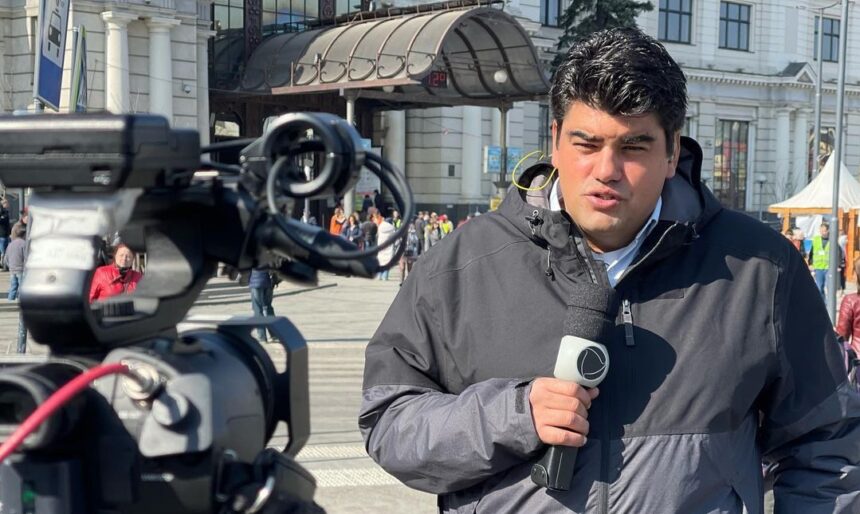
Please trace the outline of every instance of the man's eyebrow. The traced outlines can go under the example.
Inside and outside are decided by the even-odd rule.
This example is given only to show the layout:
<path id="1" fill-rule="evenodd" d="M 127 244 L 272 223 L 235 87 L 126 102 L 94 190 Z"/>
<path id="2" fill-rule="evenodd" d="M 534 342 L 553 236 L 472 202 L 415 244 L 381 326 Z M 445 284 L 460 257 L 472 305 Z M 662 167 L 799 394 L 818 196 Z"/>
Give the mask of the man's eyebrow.
<path id="1" fill-rule="evenodd" d="M 584 140 L 588 142 L 601 142 L 602 138 L 592 135 L 580 130 L 573 130 L 568 132 L 568 137 L 576 137 Z"/>
<path id="2" fill-rule="evenodd" d="M 640 134 L 636 135 L 626 136 L 621 139 L 621 143 L 624 144 L 653 143 L 656 139 L 654 136 L 647 134 Z"/>

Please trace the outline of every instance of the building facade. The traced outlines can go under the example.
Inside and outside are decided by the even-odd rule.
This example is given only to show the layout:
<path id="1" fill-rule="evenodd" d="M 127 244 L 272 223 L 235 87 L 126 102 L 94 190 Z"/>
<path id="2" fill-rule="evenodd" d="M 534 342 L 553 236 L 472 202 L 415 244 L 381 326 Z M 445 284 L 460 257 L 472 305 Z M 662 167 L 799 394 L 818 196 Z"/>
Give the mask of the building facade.
<path id="1" fill-rule="evenodd" d="M 88 110 L 138 113 L 149 112 L 165 115 L 175 127 L 197 128 L 203 135 L 204 141 L 208 140 L 209 130 L 208 81 L 208 49 L 211 36 L 211 2 L 195 0 L 151 0 L 103 1 L 75 0 L 70 7 L 68 27 L 85 27 L 87 32 L 87 60 Z M 0 0 L 0 112 L 8 113 L 33 108 L 34 59 L 39 3 L 34 0 Z M 68 111 L 72 44 L 67 37 L 60 107 L 61 111 Z"/>
<path id="2" fill-rule="evenodd" d="M 831 2 L 774 0 L 753 2 L 709 0 L 654 0 L 654 9 L 638 16 L 638 27 L 663 42 L 687 74 L 690 104 L 684 133 L 698 139 L 704 151 L 703 178 L 727 206 L 753 213 L 802 189 L 815 171 L 811 161 L 817 69 L 817 17 L 823 13 L 822 155 L 830 153 L 835 137 L 836 83 L 839 59 L 848 58 L 844 123 L 844 162 L 855 176 L 860 170 L 860 38 L 848 38 L 847 56 L 839 56 L 839 6 L 822 9 Z M 89 108 L 121 112 L 158 112 L 168 117 L 176 127 L 196 127 L 204 137 L 255 134 L 259 129 L 238 128 L 223 112 L 210 112 L 208 91 L 218 89 L 222 76 L 239 70 L 250 44 L 283 31 L 301 31 L 318 18 L 391 5 L 415 5 L 415 1 L 372 2 L 339 0 L 264 0 L 252 9 L 242 0 L 134 0 L 110 2 L 77 0 L 72 4 L 69 26 L 85 26 L 88 32 Z M 420 207 L 462 214 L 485 210 L 498 192 L 494 182 L 500 177 L 484 173 L 484 147 L 499 144 L 501 133 L 507 132 L 506 144 L 536 158 L 551 153 L 548 101 L 517 102 L 508 113 L 506 130 L 502 131 L 500 111 L 490 107 L 442 107 L 378 113 L 362 130 L 387 157 L 405 170 Z M 0 0 L 0 112 L 31 108 L 37 2 L 33 0 Z M 512 0 L 503 7 L 524 27 L 548 71 L 561 31 L 556 25 L 569 0 Z M 860 25 L 860 12 L 852 5 L 848 26 Z M 226 60 L 209 59 L 220 40 Z M 68 106 L 68 72 L 63 84 L 62 109 Z M 66 68 L 70 66 L 70 45 L 66 45 Z"/>

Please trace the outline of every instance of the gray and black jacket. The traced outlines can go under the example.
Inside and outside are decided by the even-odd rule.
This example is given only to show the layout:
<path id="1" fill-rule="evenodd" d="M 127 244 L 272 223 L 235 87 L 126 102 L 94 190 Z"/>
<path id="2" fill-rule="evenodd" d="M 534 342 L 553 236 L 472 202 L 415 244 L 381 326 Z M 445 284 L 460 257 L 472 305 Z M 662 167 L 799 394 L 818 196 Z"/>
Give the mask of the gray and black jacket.
<path id="1" fill-rule="evenodd" d="M 544 452 L 533 425 L 527 396 L 534 377 L 551 376 L 560 341 L 571 316 L 588 301 L 570 294 L 582 282 L 608 282 L 565 212 L 548 211 L 546 198 L 511 190 L 497 211 L 477 218 L 451 234 L 419 260 L 367 348 L 363 400 L 359 423 L 370 457 L 408 486 L 438 494 L 441 513 L 762 513 L 762 460 L 772 463 L 776 508 L 779 514 L 859 513 L 860 503 L 860 398 L 848 389 L 840 352 L 826 310 L 800 254 L 781 235 L 744 214 L 724 210 L 700 181 L 701 149 L 685 137 L 678 172 L 664 187 L 661 218 L 617 287 L 617 325 L 608 342 L 611 367 L 589 412 L 588 444 L 579 451 L 571 491 L 551 493 L 531 483 L 530 467 Z M 551 169 L 538 165 L 526 172 L 526 183 L 540 183 Z"/>

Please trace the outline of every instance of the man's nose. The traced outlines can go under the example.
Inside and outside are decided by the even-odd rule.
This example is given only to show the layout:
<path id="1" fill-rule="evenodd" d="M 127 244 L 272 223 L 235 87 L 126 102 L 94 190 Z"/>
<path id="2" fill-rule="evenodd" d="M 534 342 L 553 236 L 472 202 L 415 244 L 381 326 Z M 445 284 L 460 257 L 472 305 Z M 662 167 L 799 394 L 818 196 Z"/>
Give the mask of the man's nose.
<path id="1" fill-rule="evenodd" d="M 612 146 L 607 145 L 595 156 L 596 160 L 592 170 L 592 176 L 597 180 L 601 182 L 611 182 L 619 180 L 622 175 L 623 163 L 619 154 Z"/>

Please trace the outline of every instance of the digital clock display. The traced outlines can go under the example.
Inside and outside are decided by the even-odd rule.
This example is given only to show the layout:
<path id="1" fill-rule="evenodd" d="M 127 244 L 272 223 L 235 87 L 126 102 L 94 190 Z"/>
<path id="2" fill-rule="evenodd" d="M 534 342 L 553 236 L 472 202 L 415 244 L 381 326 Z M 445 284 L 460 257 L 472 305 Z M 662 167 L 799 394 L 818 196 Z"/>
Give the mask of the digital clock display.
<path id="1" fill-rule="evenodd" d="M 446 71 L 434 70 L 424 77 L 421 82 L 424 86 L 432 88 L 447 88 L 448 79 L 448 75 Z"/>

